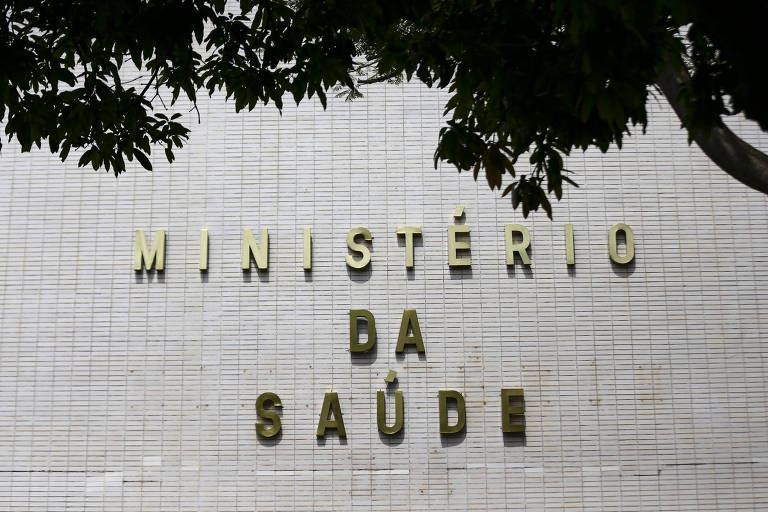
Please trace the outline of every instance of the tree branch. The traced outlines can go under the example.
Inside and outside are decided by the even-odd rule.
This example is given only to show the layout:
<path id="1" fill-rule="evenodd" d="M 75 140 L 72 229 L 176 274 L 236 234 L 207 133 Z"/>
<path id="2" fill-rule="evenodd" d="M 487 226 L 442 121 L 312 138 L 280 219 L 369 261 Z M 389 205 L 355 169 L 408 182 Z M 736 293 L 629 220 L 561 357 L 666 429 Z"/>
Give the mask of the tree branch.
<path id="1" fill-rule="evenodd" d="M 385 75 L 375 76 L 371 78 L 357 81 L 359 85 L 366 85 L 386 81 L 396 77 L 403 73 L 399 71 L 395 71 Z"/>
<path id="2" fill-rule="evenodd" d="M 768 156 L 744 141 L 726 126 L 722 124 L 711 128 L 708 133 L 698 133 L 692 138 L 706 155 L 725 172 L 744 184 L 768 195 Z M 671 58 L 667 58 L 664 68 L 657 78 L 657 84 L 675 111 L 683 124 L 687 114 L 687 108 L 680 96 L 682 86 L 690 82 L 691 77 L 681 61 L 676 62 Z"/>
<path id="3" fill-rule="evenodd" d="M 158 75 L 159 67 L 156 67 L 150 79 L 147 83 L 144 88 L 139 95 L 139 97 L 140 95 L 142 98 Z"/>

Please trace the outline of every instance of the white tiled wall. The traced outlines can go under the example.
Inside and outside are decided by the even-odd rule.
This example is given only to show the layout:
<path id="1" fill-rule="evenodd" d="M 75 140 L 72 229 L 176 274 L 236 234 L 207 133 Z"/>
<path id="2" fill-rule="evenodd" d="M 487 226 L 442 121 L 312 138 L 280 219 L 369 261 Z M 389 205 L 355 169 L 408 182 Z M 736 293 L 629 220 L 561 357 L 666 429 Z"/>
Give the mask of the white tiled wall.
<path id="1" fill-rule="evenodd" d="M 0 510 L 123 510 L 130 511 L 377 510 L 768 510 L 768 344 L 768 199 L 732 180 L 687 142 L 676 118 L 665 106 L 654 105 L 648 133 L 629 139 L 621 152 L 575 154 L 567 161 L 582 188 L 569 190 L 550 220 L 540 213 L 526 220 L 495 192 L 446 165 L 435 171 L 432 161 L 445 96 L 414 84 L 373 88 L 363 100 L 286 108 L 281 117 L 269 106 L 241 115 L 219 97 L 201 104 L 201 120 L 171 167 L 158 150 L 153 174 L 136 167 L 120 178 L 75 167 L 76 155 L 64 165 L 44 151 L 21 155 L 13 144 L 4 145 L 0 161 Z M 376 431 L 376 394 L 389 370 L 396 370 L 405 399 L 405 434 L 389 440 Z M 132 271 L 133 230 L 168 230 L 165 273 Z M 447 229 L 457 204 L 465 204 L 472 245 L 472 270 L 447 269 Z M 375 354 L 352 359 L 348 351 L 348 310 L 362 307 L 375 313 L 379 341 Z M 524 443 L 501 436 L 499 390 L 503 387 L 525 388 L 527 433 Z M 447 439 L 439 435 L 437 396 L 439 389 L 460 389 L 467 399 L 467 434 Z M 270 271 L 243 273 L 240 268 L 240 231 L 245 228 L 270 230 Z M 254 399 L 267 390 L 282 397 L 283 434 L 276 442 L 256 438 Z M 503 224 L 520 222 L 532 232 L 532 269 L 505 266 Z M 374 236 L 372 268 L 361 272 L 345 268 L 346 233 L 353 226 L 366 226 Z M 614 222 L 627 222 L 635 232 L 636 260 L 627 268 L 612 266 L 607 255 L 607 231 Z M 314 436 L 324 392 L 339 392 L 348 438 Z M 427 356 L 394 354 L 401 316 L 405 308 L 417 309 Z M 412 273 L 405 270 L 403 240 L 394 234 L 398 225 L 422 226 Z M 572 271 L 565 264 L 563 230 L 566 222 L 574 224 L 577 264 Z M 302 227 L 313 228 L 313 271 L 302 272 Z M 198 272 L 199 229 L 210 232 L 209 272 Z M 731 124 L 757 146 L 768 149 L 768 138 L 747 123 Z"/>

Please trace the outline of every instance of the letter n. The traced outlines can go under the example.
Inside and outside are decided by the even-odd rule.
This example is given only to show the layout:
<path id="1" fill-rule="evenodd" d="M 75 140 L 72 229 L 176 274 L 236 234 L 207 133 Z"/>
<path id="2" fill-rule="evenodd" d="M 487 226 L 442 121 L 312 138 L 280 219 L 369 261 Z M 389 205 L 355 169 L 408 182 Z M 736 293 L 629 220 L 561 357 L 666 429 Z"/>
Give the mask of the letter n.
<path id="1" fill-rule="evenodd" d="M 242 242 L 242 253 L 241 264 L 242 270 L 248 271 L 251 267 L 251 256 L 252 254 L 259 270 L 264 270 L 268 269 L 269 250 L 269 238 L 267 229 L 260 229 L 260 244 L 256 243 L 252 230 L 248 229 L 243 229 Z"/>

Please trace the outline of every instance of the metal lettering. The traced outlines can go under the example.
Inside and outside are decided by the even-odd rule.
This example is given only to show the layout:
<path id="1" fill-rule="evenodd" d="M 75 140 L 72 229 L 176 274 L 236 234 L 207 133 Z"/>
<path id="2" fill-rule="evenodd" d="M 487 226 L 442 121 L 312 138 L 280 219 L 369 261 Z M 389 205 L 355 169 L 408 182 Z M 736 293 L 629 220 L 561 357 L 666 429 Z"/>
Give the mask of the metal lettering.
<path id="1" fill-rule="evenodd" d="M 623 223 L 617 223 L 610 228 L 609 235 L 609 255 L 611 260 L 618 264 L 629 264 L 634 258 L 634 238 L 632 229 L 627 225 Z M 619 231 L 621 231 L 625 234 L 626 248 L 625 254 L 623 256 L 618 254 L 618 244 L 617 240 Z"/>
<path id="2" fill-rule="evenodd" d="M 156 231 L 150 251 L 147 248 L 147 242 L 144 230 L 136 230 L 135 235 L 134 266 L 134 270 L 138 272 L 142 271 L 142 264 L 149 271 L 154 264 L 155 271 L 164 271 L 165 243 L 166 230 L 160 230 Z"/>
<path id="3" fill-rule="evenodd" d="M 243 270 L 249 271 L 251 267 L 251 254 L 259 270 L 264 270 L 268 269 L 269 250 L 269 237 L 267 229 L 260 229 L 260 245 L 256 242 L 251 229 L 243 229 L 241 266 Z"/>
<path id="4" fill-rule="evenodd" d="M 370 242 L 372 239 L 370 232 L 364 227 L 351 228 L 347 236 L 347 243 L 348 247 L 351 251 L 360 253 L 363 256 L 358 260 L 354 259 L 352 254 L 347 254 L 345 259 L 348 266 L 355 269 L 362 269 L 369 265 L 371 259 L 371 255 L 369 247 L 362 243 L 355 242 L 355 238 L 358 236 L 362 236 L 364 240 Z"/>

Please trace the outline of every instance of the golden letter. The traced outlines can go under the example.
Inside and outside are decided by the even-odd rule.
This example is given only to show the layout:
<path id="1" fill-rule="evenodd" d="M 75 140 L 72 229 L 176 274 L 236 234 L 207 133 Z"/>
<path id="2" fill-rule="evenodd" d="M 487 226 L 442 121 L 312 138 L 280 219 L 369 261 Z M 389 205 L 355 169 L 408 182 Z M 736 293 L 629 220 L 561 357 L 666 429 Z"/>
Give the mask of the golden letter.
<path id="1" fill-rule="evenodd" d="M 459 258 L 456 253 L 460 250 L 470 251 L 470 241 L 469 239 L 470 227 L 466 225 L 448 225 L 448 244 L 449 266 L 452 267 L 471 267 L 471 255 L 467 253 L 467 255 Z M 456 241 L 457 234 L 467 234 L 467 239 L 462 241 Z"/>
<path id="2" fill-rule="evenodd" d="M 524 416 L 525 410 L 523 398 L 523 389 L 514 388 L 512 389 L 501 389 L 501 413 L 502 431 L 505 433 L 525 433 Z M 510 398 L 514 398 L 523 405 L 510 405 Z M 513 419 L 517 420 L 514 424 Z"/>
<path id="3" fill-rule="evenodd" d="M 280 399 L 275 393 L 267 392 L 262 394 L 257 398 L 256 405 L 257 415 L 261 418 L 272 421 L 271 425 L 260 423 L 256 423 L 256 429 L 258 434 L 263 437 L 268 438 L 276 436 L 281 431 L 281 421 L 279 416 L 276 411 L 268 409 L 264 406 L 268 402 L 272 402 L 273 406 L 280 409 L 282 406 Z"/>
<path id="4" fill-rule="evenodd" d="M 623 223 L 617 223 L 612 226 L 609 232 L 609 254 L 612 261 L 619 264 L 629 264 L 634 258 L 634 241 L 633 232 L 629 226 Z M 617 235 L 618 231 L 624 232 L 626 241 L 626 251 L 624 256 L 618 255 L 618 250 Z"/>
<path id="5" fill-rule="evenodd" d="M 565 225 L 565 237 L 566 257 L 566 261 L 567 265 L 575 265 L 575 256 L 574 241 L 573 228 L 572 224 L 569 223 Z"/>
<path id="6" fill-rule="evenodd" d="M 396 231 L 398 235 L 405 235 L 405 249 L 406 253 L 405 258 L 405 266 L 410 269 L 414 267 L 414 248 L 413 239 L 414 235 L 421 235 L 422 231 L 420 227 L 402 226 L 398 226 Z"/>
<path id="7" fill-rule="evenodd" d="M 317 430 L 317 437 L 324 437 L 326 429 L 336 429 L 340 438 L 346 438 L 346 434 L 340 405 L 337 393 L 333 392 L 325 393 L 325 394 Z M 331 412 L 334 419 L 330 419 Z"/>
<path id="8" fill-rule="evenodd" d="M 260 239 L 261 245 L 257 244 L 254 238 L 252 230 L 248 229 L 243 229 L 241 266 L 243 270 L 250 270 L 251 266 L 251 256 L 252 254 L 259 270 L 268 270 L 269 248 L 269 237 L 267 229 L 260 229 Z"/>
<path id="9" fill-rule="evenodd" d="M 350 310 L 350 329 L 349 350 L 353 353 L 361 353 L 370 351 L 374 346 L 376 342 L 376 333 L 375 320 L 373 315 L 370 311 L 364 310 Z M 359 318 L 365 318 L 367 321 L 367 342 L 363 344 L 359 344 L 358 321 Z"/>
<path id="10" fill-rule="evenodd" d="M 371 258 L 370 250 L 366 244 L 355 242 L 355 237 L 361 235 L 365 240 L 370 242 L 373 239 L 370 233 L 364 226 L 350 229 L 347 236 L 347 244 L 349 249 L 355 252 L 359 252 L 363 255 L 359 260 L 355 260 L 351 254 L 346 254 L 346 264 L 350 267 L 356 269 L 362 269 L 369 265 Z"/>
<path id="11" fill-rule="evenodd" d="M 416 310 L 412 309 L 404 310 L 396 348 L 396 353 L 403 353 L 404 351 L 405 345 L 416 345 L 418 353 L 425 353 L 422 335 L 421 333 Z M 412 336 L 408 336 L 408 331 L 412 331 Z"/>
<path id="12" fill-rule="evenodd" d="M 519 254 L 523 264 L 530 265 L 531 263 L 527 250 L 530 245 L 530 235 L 527 228 L 518 224 L 505 224 L 505 237 L 506 259 L 506 264 L 509 266 L 514 266 L 514 257 L 515 253 Z M 522 241 L 519 243 L 515 243 L 513 237 L 513 233 L 520 233 L 522 236 Z"/>
<path id="13" fill-rule="evenodd" d="M 311 257 L 312 253 L 311 244 L 311 235 L 310 228 L 303 228 L 303 270 L 311 270 Z"/>
<path id="14" fill-rule="evenodd" d="M 134 270 L 140 272 L 142 268 L 142 263 L 148 271 L 154 265 L 155 270 L 160 271 L 164 271 L 165 241 L 166 230 L 160 230 L 156 231 L 155 236 L 152 242 L 151 250 L 147 250 L 147 244 L 144 230 L 136 230 L 135 237 L 134 264 Z"/>
<path id="15" fill-rule="evenodd" d="M 200 249 L 199 270 L 204 271 L 208 270 L 208 249 L 209 245 L 208 236 L 208 229 L 200 229 Z"/>
<path id="16" fill-rule="evenodd" d="M 466 414 L 464 397 L 460 392 L 453 390 L 439 390 L 439 408 L 440 430 L 441 434 L 455 434 L 460 432 L 465 428 L 466 422 Z M 448 406 L 447 401 L 449 397 L 456 402 L 457 416 L 457 422 L 453 425 L 449 425 L 448 420 Z"/>
<path id="17" fill-rule="evenodd" d="M 392 435 L 397 434 L 402 429 L 404 421 L 404 414 L 403 395 L 402 391 L 396 391 L 395 396 L 396 408 L 395 417 L 395 421 L 392 427 L 387 426 L 386 417 L 386 408 L 385 393 L 382 391 L 377 391 L 377 423 L 379 431 L 385 434 Z"/>

